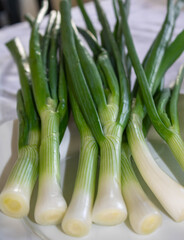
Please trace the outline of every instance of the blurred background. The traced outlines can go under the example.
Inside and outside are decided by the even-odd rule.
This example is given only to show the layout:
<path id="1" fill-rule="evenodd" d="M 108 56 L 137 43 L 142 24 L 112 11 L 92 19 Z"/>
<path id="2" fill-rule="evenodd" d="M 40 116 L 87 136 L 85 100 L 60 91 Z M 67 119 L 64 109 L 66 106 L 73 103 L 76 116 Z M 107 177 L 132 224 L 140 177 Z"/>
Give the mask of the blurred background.
<path id="1" fill-rule="evenodd" d="M 11 25 L 19 22 L 24 21 L 24 14 L 29 12 L 31 15 L 36 16 L 36 15 L 38 11 L 41 6 L 42 0 L 0 0 L 0 28 L 7 25 Z M 60 0 L 49 0 L 49 11 L 53 9 L 58 10 L 59 8 L 59 4 Z M 71 0 L 72 6 L 75 6 L 76 4 L 76 0 Z M 89 0 L 83 0 L 86 2 L 91 1 Z"/>

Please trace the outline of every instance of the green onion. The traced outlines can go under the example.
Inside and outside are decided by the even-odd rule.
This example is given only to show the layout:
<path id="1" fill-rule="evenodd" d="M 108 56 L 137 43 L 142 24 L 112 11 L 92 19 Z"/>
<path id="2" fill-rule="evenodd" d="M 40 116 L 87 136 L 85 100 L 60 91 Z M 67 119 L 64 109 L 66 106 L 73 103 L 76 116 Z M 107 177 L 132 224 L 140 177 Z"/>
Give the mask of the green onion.
<path id="1" fill-rule="evenodd" d="M 143 190 L 134 172 L 131 162 L 131 153 L 129 147 L 127 143 L 123 142 L 122 146 L 121 159 L 121 173 L 122 191 L 128 211 L 128 215 L 130 224 L 133 229 L 136 233 L 143 234 L 148 234 L 152 232 L 156 229 L 161 225 L 162 219 L 161 215 L 158 210 L 154 205 L 149 199 Z"/>
<path id="2" fill-rule="evenodd" d="M 42 46 L 42 54 L 43 64 L 45 67 L 45 71 L 47 74 L 47 68 L 48 60 L 50 56 L 47 55 L 49 55 L 48 52 L 49 45 L 51 37 L 53 27 L 55 23 L 56 19 L 56 15 L 57 15 L 56 11 L 51 11 L 51 13 L 50 13 L 48 22 L 44 35 L 41 46 Z"/>
<path id="3" fill-rule="evenodd" d="M 79 161 L 76 179 L 75 181 L 75 185 L 71 201 L 66 212 L 62 222 L 62 228 L 64 232 L 72 236 L 80 237 L 88 234 L 91 227 L 92 221 L 92 210 L 94 199 L 96 174 L 98 153 L 98 147 L 96 142 L 93 136 L 82 115 L 75 99 L 71 90 L 70 92 L 70 101 L 72 108 L 73 115 L 81 136 L 81 144 Z"/>
<path id="4" fill-rule="evenodd" d="M 17 110 L 19 122 L 19 143 L 18 158 L 16 162 L 0 195 L 0 208 L 6 215 L 17 218 L 20 218 L 28 215 L 30 207 L 30 200 L 33 188 L 37 179 L 38 171 L 39 146 L 40 142 L 40 130 L 39 121 L 35 107 L 32 95 L 32 90 L 30 84 L 30 72 L 29 63 L 26 54 L 22 45 L 19 39 L 14 39 L 7 43 L 7 46 L 13 56 L 18 68 L 20 81 L 22 89 L 22 91 L 18 91 L 17 98 Z"/>
<path id="5" fill-rule="evenodd" d="M 163 171 L 160 168 L 155 161 L 148 147 L 142 131 L 142 123 L 139 116 L 136 114 L 132 114 L 127 130 L 128 142 L 131 149 L 132 154 L 138 168 L 142 176 L 146 182 L 149 187 L 155 195 L 165 209 L 175 221 L 182 221 L 184 218 L 184 189 L 180 184 L 176 182 Z"/>
<path id="6" fill-rule="evenodd" d="M 27 138 L 27 142 L 24 142 L 24 147 L 21 143 L 21 147 L 19 147 L 18 158 L 0 195 L 0 208 L 6 215 L 17 218 L 21 218 L 28 215 L 30 207 L 30 202 L 31 194 L 37 178 L 38 172 L 38 159 L 39 153 L 38 155 L 39 141 L 39 130 L 33 129 L 35 130 L 28 130 L 25 134 Z M 21 92 L 19 92 L 17 96 L 17 109 L 19 117 L 20 125 L 19 123 L 20 128 L 25 127 L 26 121 L 29 121 L 25 115 L 25 109 L 23 99 Z M 19 143 L 24 141 L 22 141 L 22 134 L 19 134 Z M 22 112 L 24 116 L 21 116 Z M 26 129 L 23 130 L 26 131 Z"/>
<path id="7" fill-rule="evenodd" d="M 62 67 L 60 64 L 60 72 L 58 77 L 57 69 L 58 65 L 56 60 L 57 44 L 60 17 L 58 13 L 53 27 L 51 27 L 51 37 L 49 54 L 51 58 L 48 64 L 49 70 L 49 78 L 47 75 L 45 63 L 43 60 L 43 53 L 41 49 L 38 32 L 40 23 L 47 11 L 48 5 L 48 1 L 43 1 L 43 5 L 34 23 L 32 30 L 29 49 L 30 51 L 30 64 L 34 97 L 39 115 L 41 120 L 41 138 L 40 151 L 39 174 L 38 195 L 34 214 L 36 222 L 43 225 L 60 223 L 67 206 L 62 194 L 60 183 L 60 163 L 59 146 L 61 138 L 60 131 L 62 132 L 62 136 L 67 123 L 67 100 L 65 79 L 63 75 Z M 60 93 L 57 91 L 63 89 Z M 59 126 L 63 125 L 63 127 Z"/>
<path id="8" fill-rule="evenodd" d="M 117 45 L 119 49 L 119 52 L 121 56 L 123 64 L 125 68 L 128 79 L 130 79 L 131 69 L 131 63 L 129 57 L 126 53 L 125 44 L 125 40 L 123 34 L 122 24 L 120 20 L 120 17 L 118 13 L 118 2 L 115 0 L 113 0 L 113 5 L 114 11 L 116 18 L 116 23 L 114 27 L 114 35 Z M 130 3 L 130 0 L 126 0 L 124 3 L 124 5 L 126 10 L 127 18 L 129 14 Z"/>

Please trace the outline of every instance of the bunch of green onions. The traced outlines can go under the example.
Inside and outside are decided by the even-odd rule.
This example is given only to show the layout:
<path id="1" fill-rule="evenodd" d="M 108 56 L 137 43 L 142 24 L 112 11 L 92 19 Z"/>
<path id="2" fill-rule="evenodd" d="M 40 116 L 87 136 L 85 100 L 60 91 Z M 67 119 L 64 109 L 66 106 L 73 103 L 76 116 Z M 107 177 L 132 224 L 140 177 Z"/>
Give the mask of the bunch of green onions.
<path id="1" fill-rule="evenodd" d="M 184 188 L 165 173 L 156 163 L 147 143 L 146 137 L 152 122 L 156 130 L 169 146 L 182 168 L 184 168 L 184 143 L 180 135 L 177 107 L 179 93 L 184 74 L 184 67 L 182 66 L 172 89 L 164 89 L 162 85 L 165 74 L 169 68 L 183 52 L 184 30 L 171 42 L 173 32 L 176 20 L 183 5 L 183 0 L 172 1 L 168 0 L 167 13 L 161 28 L 141 65 L 137 55 L 127 21 L 129 11 L 130 1 L 113 0 L 113 7 L 116 19 L 116 23 L 112 32 L 105 13 L 98 0 L 94 0 L 95 5 L 102 30 L 99 37 L 86 11 L 82 0 L 77 0 L 88 30 L 77 28 L 71 18 L 71 8 L 69 0 L 61 0 L 60 12 L 52 11 L 50 15 L 44 35 L 39 34 L 39 27 L 48 9 L 48 1 L 44 0 L 43 5 L 36 18 L 26 16 L 32 29 L 31 33 L 28 58 L 19 39 L 14 39 L 6 44 L 15 59 L 19 72 L 21 88 L 17 95 L 17 109 L 19 121 L 19 152 L 17 161 L 0 196 L 0 208 L 6 214 L 13 217 L 25 217 L 29 211 L 31 194 L 38 176 L 38 192 L 34 215 L 37 223 L 43 225 L 60 223 L 63 230 L 66 234 L 79 237 L 89 233 L 92 222 L 102 225 L 115 225 L 124 221 L 128 217 L 132 228 L 136 233 L 143 234 L 151 233 L 161 225 L 162 219 L 160 212 L 147 196 L 140 184 L 132 165 L 133 160 L 146 183 L 171 217 L 176 221 L 184 221 Z M 68 208 L 63 196 L 60 184 L 60 165 L 59 146 L 64 134 L 68 121 L 69 109 L 67 101 L 68 94 L 73 117 L 80 134 L 81 142 L 79 161 L 74 189 Z M 131 72 L 133 66 L 137 79 L 132 92 L 130 92 Z M 84 37 L 92 52 L 92 56 L 81 42 L 80 34 Z"/>
<path id="2" fill-rule="evenodd" d="M 60 167 L 59 144 L 62 139 L 67 125 L 68 119 L 67 92 L 64 72 L 62 62 L 58 63 L 57 55 L 58 51 L 58 40 L 60 25 L 60 14 L 55 11 L 51 13 L 46 31 L 43 37 L 38 33 L 39 26 L 48 8 L 48 1 L 44 1 L 43 6 L 34 22 L 32 22 L 32 31 L 30 41 L 30 53 L 28 58 L 19 39 L 14 39 L 6 44 L 12 54 L 17 64 L 19 72 L 21 86 L 21 90 L 18 94 L 18 103 L 17 108 L 20 125 L 19 130 L 19 152 L 18 159 L 1 194 L 1 209 L 8 215 L 15 217 L 23 217 L 27 215 L 29 211 L 30 201 L 31 194 L 38 175 L 38 194 L 36 203 L 34 216 L 37 223 L 45 225 L 50 224 L 55 224 L 60 223 L 67 206 L 62 194 L 60 183 Z"/>
<path id="3" fill-rule="evenodd" d="M 131 56 L 128 51 L 128 56 L 119 54 L 116 35 L 111 33 L 110 28 L 104 13 L 98 1 L 96 0 L 95 3 L 98 15 L 103 28 L 101 35 L 101 41 L 106 50 L 100 46 L 96 38 L 97 35 L 82 2 L 78 0 L 85 22 L 89 32 L 79 28 L 80 33 L 85 37 L 93 53 L 104 90 L 108 105 L 110 106 L 108 100 L 113 97 L 113 93 L 117 94 L 118 90 L 113 91 L 111 80 L 115 78 L 118 80 L 120 92 L 120 103 L 126 104 L 130 99 L 124 97 L 128 95 L 126 86 L 128 85 L 125 73 L 130 74 L 130 64 Z M 68 71 L 70 71 L 70 80 L 68 84 L 73 91 L 82 113 L 96 140 L 102 153 L 103 146 L 96 136 L 93 132 L 93 126 L 90 120 L 93 119 L 93 124 L 95 121 L 90 113 L 91 119 L 88 120 L 89 115 L 87 111 L 90 105 L 88 103 L 85 109 L 85 103 L 81 97 L 84 93 L 79 86 L 83 87 L 85 92 L 89 92 L 89 98 L 93 100 L 102 125 L 102 130 L 106 129 L 101 116 L 101 111 L 105 117 L 106 115 L 100 107 L 103 103 L 98 101 L 95 93 L 99 95 L 96 81 L 100 79 L 90 72 L 91 68 L 93 73 L 96 71 L 92 66 L 88 69 L 87 60 L 84 62 L 85 56 L 81 54 L 82 48 L 80 45 L 78 34 L 75 26 L 70 26 L 70 18 L 65 23 L 65 16 L 68 14 L 66 9 L 67 1 L 61 1 L 61 14 L 63 18 L 62 33 L 62 41 L 64 48 L 64 54 Z M 150 81 L 150 88 L 154 86 L 154 93 L 159 85 L 162 78 L 167 70 L 181 54 L 183 51 L 182 43 L 184 34 L 181 32 L 173 42 L 169 45 L 176 19 L 179 13 L 181 1 L 178 1 L 174 9 L 171 1 L 168 4 L 168 11 L 161 30 L 152 45 L 144 61 L 143 65 Z M 147 233 L 151 232 L 161 224 L 161 216 L 159 212 L 146 196 L 139 184 L 136 178 L 130 163 L 130 157 L 126 155 L 126 151 L 122 148 L 122 190 L 130 216 L 129 216 L 132 227 L 137 233 Z M 101 173 L 104 159 L 100 155 L 100 173 L 98 183 L 98 188 L 97 195 L 92 212 L 92 221 L 99 224 L 107 225 L 111 225 L 115 224 L 114 219 L 106 206 L 108 202 L 108 198 L 104 177 L 102 185 Z M 173 205 L 173 210 L 168 211 L 167 203 L 161 201 L 164 207 L 176 221 L 182 220 L 183 187 L 170 178 L 158 167 L 156 173 L 160 173 L 175 186 L 179 186 L 175 191 L 181 204 L 178 208 L 181 212 L 178 217 L 174 215 L 175 210 L 177 206 L 177 201 Z M 132 138 L 132 145 L 129 141 L 129 135 L 133 136 L 127 131 L 127 138 L 134 158 L 143 158 L 144 149 L 134 151 L 136 147 L 136 137 Z M 146 114 L 143 101 L 142 100 L 140 90 L 136 90 L 137 94 L 136 101 L 137 109 L 140 113 L 140 118 L 144 118 Z M 123 24 L 118 16 L 116 27 L 123 33 Z M 63 228 L 66 233 L 73 235 L 72 230 L 68 231 L 67 226 L 63 223 Z M 156 189 L 155 194 L 159 200 L 159 189 Z M 146 162 L 142 164 L 145 165 L 141 173 L 146 172 Z M 149 153 L 147 162 L 149 163 L 149 158 L 153 160 L 150 151 Z M 164 182 L 164 187 L 167 189 L 171 186 Z M 122 45 L 126 39 L 126 36 L 122 36 Z M 73 67 L 71 60 L 79 64 Z M 136 208 L 137 199 L 141 199 L 140 203 Z M 104 221 L 100 215 L 103 209 Z M 122 147 L 128 146 L 126 140 Z M 112 194 L 110 182 L 108 189 Z M 151 169 L 147 172 L 147 176 L 151 174 Z M 123 3 L 120 1 L 120 9 Z M 123 8 L 128 5 L 127 1 Z M 66 212 L 67 222 L 69 220 Z M 114 8 L 119 8 L 115 4 Z M 151 66 L 155 66 L 152 71 Z M 177 102 L 177 96 L 174 101 Z M 151 167 L 154 169 L 154 163 Z M 175 53 L 172 49 L 176 49 Z M 65 216 L 63 221 L 65 224 Z M 111 162 L 115 161 L 112 158 Z M 72 198 L 72 203 L 75 201 Z M 128 105 L 130 108 L 130 101 Z M 126 91 L 126 94 L 122 91 Z"/>

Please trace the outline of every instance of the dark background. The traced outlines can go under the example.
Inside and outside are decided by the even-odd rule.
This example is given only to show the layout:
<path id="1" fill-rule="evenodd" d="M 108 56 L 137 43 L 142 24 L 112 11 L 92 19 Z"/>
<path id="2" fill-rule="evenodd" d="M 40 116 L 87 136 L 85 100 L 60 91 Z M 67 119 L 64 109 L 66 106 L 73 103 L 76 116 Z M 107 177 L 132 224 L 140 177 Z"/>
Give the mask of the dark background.
<path id="1" fill-rule="evenodd" d="M 21 7 L 22 1 L 23 0 L 0 0 L 0 28 L 1 28 L 7 25 L 11 25 L 22 21 L 24 20 L 22 16 L 23 15 L 22 10 L 22 5 Z M 59 4 L 59 0 L 58 1 L 56 0 L 55 1 L 49 0 L 49 11 L 53 9 L 56 9 Z M 43 0 L 35 0 L 35 4 L 37 11 L 41 7 L 42 1 Z M 73 6 L 77 5 L 76 0 L 71 0 Z M 84 0 L 84 2 L 90 1 L 88 0 Z M 34 0 L 29 0 L 32 1 Z"/>

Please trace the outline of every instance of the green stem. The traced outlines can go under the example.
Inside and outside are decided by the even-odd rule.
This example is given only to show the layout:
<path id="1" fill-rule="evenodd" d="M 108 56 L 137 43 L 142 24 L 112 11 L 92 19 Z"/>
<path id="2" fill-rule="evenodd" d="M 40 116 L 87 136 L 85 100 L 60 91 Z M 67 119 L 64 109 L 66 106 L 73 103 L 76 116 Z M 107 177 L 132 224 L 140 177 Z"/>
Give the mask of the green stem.
<path id="1" fill-rule="evenodd" d="M 39 146 L 40 134 L 39 130 L 33 130 L 29 132 L 29 139 L 28 144 L 21 148 L 18 153 L 18 158 L 9 176 L 8 180 L 6 184 L 7 186 L 11 185 L 16 184 L 20 186 L 25 186 L 26 191 L 30 193 L 30 197 L 38 175 L 38 152 Z"/>
<path id="2" fill-rule="evenodd" d="M 6 45 L 11 53 L 17 65 L 21 87 L 21 90 L 23 99 L 22 99 L 24 107 L 23 107 L 28 119 L 29 123 L 29 128 L 33 128 L 37 129 L 39 127 L 39 123 L 37 113 L 35 109 L 35 102 L 34 104 L 32 89 L 30 84 L 31 78 L 30 68 L 27 56 L 24 48 L 21 42 L 18 38 L 16 38 L 6 43 Z"/>
<path id="3" fill-rule="evenodd" d="M 56 11 L 51 11 L 48 22 L 45 32 L 43 39 L 42 46 L 42 58 L 43 64 L 45 71 L 46 75 L 48 72 L 47 66 L 48 60 L 48 54 L 49 56 L 48 52 L 50 40 L 52 36 L 52 31 L 54 24 L 56 20 L 56 15 L 57 15 Z"/>
<path id="4" fill-rule="evenodd" d="M 104 138 L 103 131 L 97 111 L 88 86 L 85 79 L 76 49 L 73 31 L 71 24 L 71 16 L 69 2 L 66 0 L 61 0 L 61 11 L 62 21 L 61 32 L 63 48 L 63 52 L 65 57 L 67 67 L 71 77 L 70 82 L 75 93 L 75 96 L 80 108 L 83 115 L 93 134 L 95 138 L 98 142 L 102 141 Z"/>
<path id="5" fill-rule="evenodd" d="M 41 127 L 42 125 L 41 134 L 40 156 L 39 174 L 41 179 L 43 175 L 47 174 L 51 176 L 53 178 L 57 180 L 58 184 L 60 184 L 60 166 L 59 145 L 59 115 L 51 110 L 47 110 L 41 113 Z"/>
<path id="6" fill-rule="evenodd" d="M 58 70 L 57 53 L 58 47 L 57 42 L 58 44 L 58 39 L 60 27 L 61 18 L 60 17 L 60 13 L 58 13 L 56 17 L 55 23 L 53 27 L 51 32 L 51 36 L 49 54 L 48 53 L 49 57 L 48 62 L 49 62 L 48 67 L 49 65 L 49 70 L 48 75 L 50 92 L 52 99 L 54 99 L 56 102 L 58 98 L 57 94 L 58 84 Z"/>
<path id="7" fill-rule="evenodd" d="M 142 66 L 140 62 L 137 54 L 135 48 L 131 34 L 129 28 L 126 17 L 125 11 L 121 2 L 121 0 L 118 0 L 120 4 L 120 9 L 122 20 L 122 21 L 124 32 L 125 37 L 128 50 L 132 63 L 133 66 L 136 73 L 137 77 L 141 90 L 147 110 L 153 125 L 155 128 L 159 133 L 165 140 L 171 135 L 171 131 L 167 128 L 161 120 L 156 109 L 153 98 L 152 99 L 152 94 L 150 90 L 148 81 Z"/>
<path id="8" fill-rule="evenodd" d="M 26 114 L 25 109 L 23 98 L 21 90 L 20 89 L 17 93 L 17 113 L 19 121 L 19 140 L 18 147 L 19 149 L 26 145 L 28 141 L 29 130 L 29 126 L 28 119 Z"/>
<path id="9" fill-rule="evenodd" d="M 184 66 L 183 64 L 180 68 L 176 81 L 174 88 L 173 88 L 171 97 L 170 102 L 170 107 L 169 112 L 170 110 L 170 116 L 172 124 L 172 125 L 177 133 L 181 132 L 180 131 L 179 127 L 178 110 L 178 106 L 177 108 L 178 103 L 178 99 L 181 86 L 182 83 L 184 78 Z"/>
<path id="10" fill-rule="evenodd" d="M 87 192 L 89 192 L 93 199 L 94 195 L 95 186 L 96 172 L 97 163 L 98 151 L 98 146 L 90 130 L 85 121 L 77 103 L 71 90 L 69 89 L 70 100 L 72 108 L 72 110 L 75 122 L 80 133 L 81 139 L 81 143 L 80 156 L 77 174 L 74 191 L 77 191 L 77 189 L 81 189 Z"/>
<path id="11" fill-rule="evenodd" d="M 84 28 L 77 27 L 77 28 L 80 33 L 84 38 L 86 40 L 94 55 L 95 58 L 102 50 L 102 47 L 98 44 L 97 40 L 92 33 L 87 30 L 83 29 Z"/>
<path id="12" fill-rule="evenodd" d="M 145 73 L 149 83 L 150 87 L 150 89 L 153 89 L 153 87 L 155 84 L 155 78 L 158 71 L 164 55 L 166 48 L 167 47 L 172 35 L 173 29 L 175 22 L 174 13 L 175 13 L 173 0 L 168 2 L 168 7 L 167 14 L 165 20 L 165 21 L 160 32 L 160 39 L 157 44 L 154 45 L 154 49 L 152 50 L 151 55 L 148 59 L 146 63 L 145 69 Z M 157 80 L 160 81 L 160 79 Z"/>
<path id="13" fill-rule="evenodd" d="M 111 97 L 112 95 L 113 101 L 112 102 L 119 105 L 119 86 L 118 81 L 117 79 L 113 68 L 106 52 L 107 51 L 105 51 L 100 54 L 99 55 L 97 59 L 97 63 L 101 70 L 105 79 L 107 85 L 111 92 Z M 109 104 L 109 101 L 108 102 Z"/>
<path id="14" fill-rule="evenodd" d="M 100 179 L 104 177 L 105 176 L 113 176 L 113 178 L 117 180 L 116 181 L 120 183 L 120 163 L 121 145 L 122 133 L 123 131 L 121 126 L 115 123 L 116 124 L 110 123 L 112 124 L 106 124 L 105 129 L 105 134 L 106 138 L 100 145 L 100 172 L 99 177 Z"/>
<path id="15" fill-rule="evenodd" d="M 167 104 L 169 100 L 170 96 L 170 89 L 166 88 L 168 89 L 164 89 L 162 92 L 158 102 L 157 109 L 159 115 L 161 119 L 165 125 L 165 126 L 170 127 L 171 125 L 170 119 L 168 117 L 166 111 Z"/>
<path id="16" fill-rule="evenodd" d="M 83 0 L 77 0 L 78 5 L 80 9 L 85 22 L 88 29 L 95 37 L 97 37 L 95 28 L 94 28 L 93 24 L 88 15 L 84 6 Z"/>
<path id="17" fill-rule="evenodd" d="M 29 61 L 30 59 L 30 65 L 32 80 L 33 89 L 34 97 L 39 115 L 43 111 L 48 99 L 50 96 L 50 94 L 47 81 L 45 80 L 47 79 L 42 59 L 40 42 L 39 37 L 39 33 L 38 33 L 41 22 L 47 11 L 48 7 L 48 1 L 43 0 L 43 5 L 34 23 L 34 25 L 32 29 L 29 47 L 30 56 Z"/>
<path id="18" fill-rule="evenodd" d="M 82 43 L 77 35 L 76 28 L 75 29 L 75 40 L 77 52 L 79 57 L 83 72 L 90 90 L 90 93 L 91 91 L 95 103 L 98 110 L 98 112 L 106 107 L 106 102 L 105 95 L 103 89 L 101 78 L 97 68 L 94 62 L 92 57 L 90 55 L 87 50 L 82 44 Z"/>
<path id="19" fill-rule="evenodd" d="M 24 15 L 25 20 L 28 22 L 31 28 L 33 27 L 35 19 L 30 13 L 28 13 Z"/>
<path id="20" fill-rule="evenodd" d="M 122 187 L 127 184 L 131 181 L 135 181 L 136 182 L 138 181 L 134 172 L 131 162 L 131 152 L 129 148 L 128 143 L 123 142 L 122 144 L 121 153 L 121 183 Z"/>
<path id="21" fill-rule="evenodd" d="M 75 189 L 81 189 L 86 192 L 90 194 L 92 198 L 92 202 L 93 202 L 95 190 L 96 174 L 97 164 L 98 152 L 98 148 L 97 144 L 90 131 L 88 132 L 90 133 L 85 133 L 81 135 L 81 143 L 80 156 L 79 163 L 76 180 L 75 181 Z"/>
<path id="22" fill-rule="evenodd" d="M 181 137 L 180 135 L 175 132 L 174 133 L 167 141 L 168 144 L 173 154 L 179 163 L 183 170 L 184 170 L 184 142 Z"/>
<path id="23" fill-rule="evenodd" d="M 117 123 L 121 124 L 124 129 L 128 121 L 130 112 L 130 93 L 128 80 L 126 76 L 125 70 L 121 59 L 121 55 L 119 54 L 119 50 L 113 35 L 111 31 L 110 27 L 105 14 L 99 2 L 99 0 L 95 0 L 95 4 L 97 11 L 99 19 L 102 25 L 110 44 L 109 44 L 112 48 L 113 54 L 116 61 L 116 64 L 120 89 L 120 96 L 119 113 L 117 119 Z"/>

